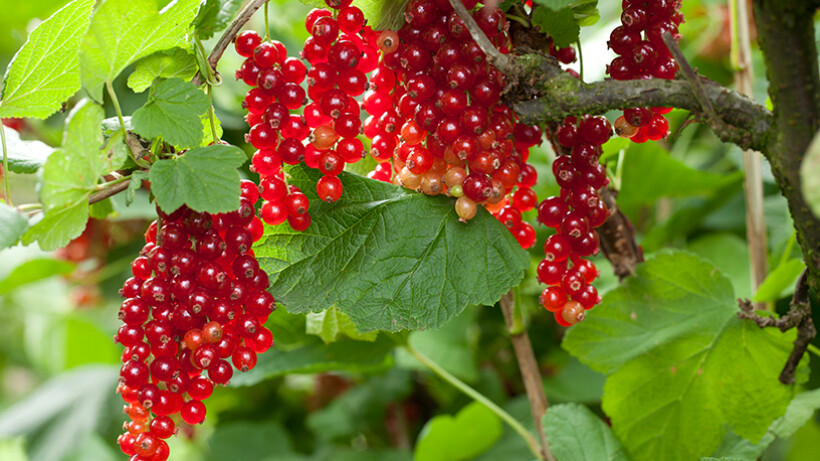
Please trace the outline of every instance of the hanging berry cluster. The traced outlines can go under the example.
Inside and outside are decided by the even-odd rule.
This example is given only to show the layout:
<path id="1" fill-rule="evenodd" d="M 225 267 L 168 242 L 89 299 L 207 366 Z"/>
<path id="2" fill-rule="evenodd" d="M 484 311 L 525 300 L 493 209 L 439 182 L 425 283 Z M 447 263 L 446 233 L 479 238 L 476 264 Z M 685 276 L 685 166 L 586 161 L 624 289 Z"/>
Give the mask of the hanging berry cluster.
<path id="1" fill-rule="evenodd" d="M 206 408 L 202 402 L 210 396 L 215 384 L 227 384 L 233 374 L 233 367 L 244 372 L 256 366 L 257 354 L 269 349 L 273 343 L 271 331 L 263 326 L 275 306 L 273 297 L 267 292 L 268 276 L 259 266 L 250 246 L 262 236 L 262 222 L 254 215 L 254 205 L 259 197 L 256 184 L 244 180 L 240 208 L 232 213 L 214 215 L 199 213 L 184 207 L 170 214 L 157 210 L 161 220 L 152 223 L 145 235 L 146 243 L 139 256 L 132 263 L 133 276 L 124 283 L 121 293 L 124 298 L 118 317 L 124 322 L 114 339 L 125 346 L 118 390 L 126 404 L 125 411 L 131 420 L 123 425 L 126 432 L 117 439 L 121 449 L 133 461 L 165 461 L 170 454 L 165 440 L 176 432 L 176 414 L 187 424 L 196 424 L 205 420 Z"/>
<path id="2" fill-rule="evenodd" d="M 251 127 L 245 140 L 257 149 L 252 158 L 252 168 L 260 177 L 259 190 L 263 201 L 260 212 L 262 219 L 272 226 L 287 221 L 293 229 L 301 231 L 309 227 L 311 220 L 308 210 L 309 203 L 307 198 L 298 188 L 285 184 L 281 163 L 294 165 L 302 161 L 306 155 L 303 140 L 308 138 L 310 131 L 300 115 L 290 111 L 297 111 L 303 107 L 306 95 L 305 91 L 300 84 L 304 81 L 307 71 L 305 65 L 296 57 L 287 57 L 287 50 L 282 43 L 274 40 L 264 42 L 255 31 L 245 31 L 236 36 L 235 45 L 237 53 L 246 58 L 241 67 L 236 73 L 237 78 L 254 87 L 246 95 L 242 105 L 249 111 L 245 118 Z"/>
<path id="3" fill-rule="evenodd" d="M 565 327 L 583 320 L 585 311 L 594 307 L 600 300 L 596 289 L 592 284 L 599 272 L 592 262 L 583 258 L 598 253 L 599 239 L 594 229 L 602 225 L 609 216 L 608 209 L 598 195 L 598 190 L 608 184 L 605 169 L 599 162 L 603 144 L 610 138 L 612 127 L 605 117 L 585 117 L 581 119 L 569 116 L 556 132 L 557 143 L 571 151 L 570 155 L 561 155 L 553 163 L 553 172 L 561 191 L 560 196 L 549 197 L 538 205 L 538 222 L 557 230 L 546 241 L 544 247 L 545 256 L 537 268 L 538 279 L 548 286 L 542 293 L 539 301 L 544 308 L 554 313 L 557 322 Z"/>
<path id="4" fill-rule="evenodd" d="M 364 15 L 360 9 L 351 5 L 349 0 L 327 2 L 335 11 L 324 9 L 313 9 L 306 17 L 305 25 L 310 36 L 305 42 L 301 56 L 312 66 L 307 74 L 309 103 L 304 109 L 304 119 L 312 131 L 306 148 L 305 163 L 308 167 L 320 170 L 324 175 L 317 183 L 317 194 L 323 201 L 332 202 L 338 200 L 344 188 L 337 176 L 343 169 L 346 163 L 355 163 L 364 158 L 364 146 L 358 136 L 363 133 L 360 104 L 355 98 L 363 94 L 368 86 L 367 75 L 377 66 L 378 50 L 375 45 L 376 33 L 368 26 L 364 25 Z"/>
<path id="5" fill-rule="evenodd" d="M 500 101 L 506 77 L 493 66 L 487 63 L 483 52 L 471 37 L 462 20 L 446 0 L 410 0 L 405 9 L 406 24 L 397 32 L 385 30 L 377 37 L 382 59 L 370 79 L 370 89 L 364 96 L 364 109 L 369 115 L 364 125 L 364 133 L 372 140 L 370 153 L 380 164 L 369 176 L 430 195 L 447 194 L 457 198 L 455 209 L 461 220 L 469 220 L 475 215 L 480 204 L 497 213 L 511 202 L 508 197 L 517 186 L 510 205 L 520 213 L 534 208 L 537 198 L 531 188 L 537 180 L 536 170 L 527 163 L 529 148 L 541 142 L 541 129 L 517 123 L 512 110 Z M 496 7 L 483 6 L 471 14 L 494 45 L 503 53 L 509 53 L 508 24 L 504 13 Z M 509 228 L 523 248 L 528 248 L 535 243 L 535 232 L 529 224 L 519 219 Z M 476 0 L 465 0 L 464 5 L 469 11 L 477 6 Z"/>
<path id="6" fill-rule="evenodd" d="M 608 45 L 618 55 L 607 68 L 609 75 L 616 80 L 631 80 L 651 78 L 673 79 L 679 68 L 663 40 L 663 34 L 668 32 L 674 37 L 678 38 L 678 25 L 683 22 L 683 16 L 680 12 L 681 0 L 623 0 L 622 5 L 621 25 L 612 31 Z M 669 124 L 664 115 L 672 109 L 641 107 L 627 109 L 615 122 L 615 129 L 618 136 L 626 137 L 637 143 L 662 139 L 668 134 Z"/>

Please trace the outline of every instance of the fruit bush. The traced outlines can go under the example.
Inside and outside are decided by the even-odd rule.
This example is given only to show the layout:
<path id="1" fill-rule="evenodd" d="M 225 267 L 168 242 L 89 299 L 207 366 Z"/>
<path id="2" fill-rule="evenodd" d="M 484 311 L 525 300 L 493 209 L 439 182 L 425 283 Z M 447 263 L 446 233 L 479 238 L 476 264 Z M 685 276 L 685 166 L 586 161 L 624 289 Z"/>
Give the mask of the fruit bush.
<path id="1" fill-rule="evenodd" d="M 0 95 L 3 192 L 0 210 L 0 460 L 343 460 L 347 459 L 738 460 L 807 460 L 820 458 L 815 334 L 813 305 L 820 290 L 820 98 L 815 17 L 820 1 L 794 0 L 534 0 L 479 3 L 475 0 L 177 0 L 25 1 L 1 17 L 0 60 L 8 63 Z"/>

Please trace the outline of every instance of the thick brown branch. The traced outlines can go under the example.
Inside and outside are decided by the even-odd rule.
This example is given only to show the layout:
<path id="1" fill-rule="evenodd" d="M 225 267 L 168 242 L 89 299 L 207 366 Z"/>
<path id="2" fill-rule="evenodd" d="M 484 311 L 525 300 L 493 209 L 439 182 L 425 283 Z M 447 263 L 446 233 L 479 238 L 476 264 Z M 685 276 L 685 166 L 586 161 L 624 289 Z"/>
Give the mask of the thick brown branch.
<path id="1" fill-rule="evenodd" d="M 115 195 L 127 189 L 130 182 L 130 179 L 119 183 L 117 183 L 105 189 L 95 193 L 89 196 L 89 205 L 99 202 Z"/>
<path id="2" fill-rule="evenodd" d="M 539 436 L 543 455 L 546 460 L 555 461 L 554 456 L 551 452 L 548 441 L 542 427 L 542 419 L 549 405 L 544 390 L 539 367 L 533 351 L 531 343 L 525 329 L 516 327 L 515 314 L 515 304 L 514 293 L 511 291 L 501 297 L 500 304 L 511 339 L 532 412 L 536 430 Z"/>
<path id="3" fill-rule="evenodd" d="M 256 11 L 269 0 L 252 0 L 237 16 L 233 22 L 231 23 L 212 50 L 208 58 L 208 62 L 215 71 L 218 62 L 225 51 L 232 42 L 241 29 L 250 19 Z M 197 74 L 192 81 L 198 87 L 202 82 L 201 76 Z"/>
<path id="4" fill-rule="evenodd" d="M 518 90 L 507 97 L 507 102 L 512 104 L 524 123 L 544 123 L 550 121 L 559 121 L 568 116 L 587 114 L 600 114 L 613 109 L 649 106 L 682 108 L 701 114 L 702 109 L 691 83 L 684 80 L 667 80 L 657 79 L 630 81 L 616 81 L 610 80 L 586 84 L 564 72 L 552 60 L 536 55 L 526 55 L 518 57 L 516 62 L 525 62 L 525 68 L 512 77 L 519 82 L 519 89 L 532 84 L 540 93 L 536 100 Z M 700 79 L 706 97 L 712 102 L 719 121 L 718 126 L 710 126 L 722 140 L 734 143 L 742 147 L 760 149 L 767 144 L 767 135 L 772 125 L 772 115 L 767 109 L 744 96 L 707 79 Z"/>
<path id="5" fill-rule="evenodd" d="M 763 148 L 768 152 L 773 174 L 782 193 L 787 199 L 808 271 L 808 284 L 816 293 L 820 292 L 820 220 L 811 212 L 801 191 L 800 167 L 810 142 L 820 126 L 820 81 L 813 19 L 817 2 L 810 2 L 791 0 L 755 0 L 753 4 L 760 46 L 765 60 L 774 115 L 769 141 Z"/>

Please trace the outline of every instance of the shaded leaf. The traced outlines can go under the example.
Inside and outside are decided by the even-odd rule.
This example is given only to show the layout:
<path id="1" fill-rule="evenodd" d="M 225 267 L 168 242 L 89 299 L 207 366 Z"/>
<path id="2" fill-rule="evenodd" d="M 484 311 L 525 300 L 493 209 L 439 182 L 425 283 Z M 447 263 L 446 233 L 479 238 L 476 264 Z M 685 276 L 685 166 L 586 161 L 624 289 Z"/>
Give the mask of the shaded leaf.
<path id="1" fill-rule="evenodd" d="M 0 249 L 7 248 L 16 245 L 22 236 L 26 231 L 28 227 L 28 220 L 14 208 L 10 206 L 0 202 Z"/>
<path id="2" fill-rule="evenodd" d="M 448 415 L 437 416 L 428 421 L 422 430 L 417 443 L 414 459 L 418 461 L 445 461 L 470 459 L 489 449 L 502 435 L 502 426 L 499 417 L 483 405 L 477 402 L 472 402 L 460 410 L 455 417 Z"/>
<path id="3" fill-rule="evenodd" d="M 56 12 L 38 26 L 13 58 L 5 75 L 0 106 L 0 117 L 26 117 L 45 118 L 59 110 L 63 102 L 77 92 L 80 86 L 77 50 L 83 35 L 88 27 L 94 0 L 74 0 Z"/>
<path id="4" fill-rule="evenodd" d="M 543 427 L 549 441 L 550 446 L 558 461 L 614 460 L 623 461 L 628 460 L 620 443 L 608 425 L 594 414 L 585 406 L 578 404 L 562 404 L 551 406 L 543 417 Z"/>
<path id="5" fill-rule="evenodd" d="M 567 47 L 578 40 L 580 33 L 580 28 L 575 21 L 574 14 L 570 8 L 563 8 L 557 11 L 544 6 L 534 9 L 531 21 L 534 26 L 540 28 L 541 32 L 552 37 L 556 46 L 561 47 Z"/>
<path id="6" fill-rule="evenodd" d="M 140 108 L 135 111 L 131 119 L 135 132 L 147 139 L 161 137 L 170 144 L 179 148 L 198 147 L 203 139 L 203 133 L 200 120 L 209 109 L 210 105 L 208 97 L 191 83 L 178 78 L 173 78 L 166 80 L 156 80 L 152 88 L 148 101 Z"/>
<path id="7" fill-rule="evenodd" d="M 21 286 L 41 280 L 56 275 L 61 275 L 69 273 L 74 269 L 75 264 L 67 261 L 59 260 L 48 258 L 35 259 L 29 260 L 15 267 L 4 279 L 0 280 L 0 295 L 5 294 Z"/>
<path id="8" fill-rule="evenodd" d="M 354 0 L 352 4 L 361 9 L 368 24 L 372 26 L 374 30 L 386 30 L 384 29 L 398 30 L 404 23 L 404 10 L 406 5 L 409 0 Z M 325 7 L 322 3 L 317 7 Z M 313 4 L 305 2 L 309 5 Z"/>
<path id="9" fill-rule="evenodd" d="M 5 131 L 7 146 L 7 154 L 9 170 L 15 173 L 28 174 L 36 173 L 40 167 L 44 165 L 48 157 L 55 149 L 40 141 L 34 140 L 21 140 L 19 133 L 12 129 L 6 127 L 2 127 Z"/>
<path id="10" fill-rule="evenodd" d="M 806 267 L 804 263 L 798 259 L 792 259 L 776 268 L 768 274 L 766 278 L 760 286 L 753 300 L 760 302 L 774 302 L 781 298 L 785 290 L 794 285 L 800 275 Z"/>
<path id="11" fill-rule="evenodd" d="M 238 147 L 227 145 L 213 145 L 211 146 L 194 148 L 177 157 L 156 162 L 149 171 L 152 192 L 155 196 L 158 205 L 167 212 L 172 212 L 184 204 L 197 211 L 214 213 L 227 212 L 238 209 L 240 192 L 239 186 L 240 178 L 236 169 L 246 161 L 247 157 Z"/>
<path id="12" fill-rule="evenodd" d="M 277 422 L 270 421 L 266 422 L 237 422 L 219 425 L 207 441 L 209 449 L 205 455 L 205 461 L 223 461 L 231 459 L 254 460 L 261 460 L 278 455 L 285 455 L 293 452 L 287 432 Z"/>
<path id="13" fill-rule="evenodd" d="M 322 312 L 314 313 L 308 313 L 306 317 L 306 329 L 307 333 L 319 336 L 326 343 L 330 343 L 336 341 L 343 335 L 355 340 L 364 341 L 375 341 L 378 334 L 376 330 L 368 333 L 358 333 L 353 324 L 346 315 L 340 312 L 335 308 L 331 308 Z"/>
<path id="14" fill-rule="evenodd" d="M 195 31 L 199 38 L 203 40 L 211 38 L 215 33 L 225 29 L 233 18 L 241 8 L 243 2 L 240 0 L 208 0 L 201 6 L 198 14 L 194 21 Z"/>
<path id="15" fill-rule="evenodd" d="M 135 65 L 135 69 L 127 79 L 128 87 L 139 93 L 149 88 L 156 78 L 172 78 L 177 77 L 188 81 L 197 73 L 197 65 L 195 57 L 190 51 L 182 48 L 174 48 L 169 50 L 160 51 L 139 60 Z"/>
<path id="16" fill-rule="evenodd" d="M 500 223 L 483 209 L 469 223 L 459 223 L 451 200 L 444 197 L 429 197 L 381 182 L 345 173 L 340 175 L 345 192 L 339 201 L 329 204 L 319 201 L 315 193 L 315 184 L 321 173 L 301 167 L 290 168 L 291 183 L 297 185 L 311 200 L 312 225 L 306 232 L 295 232 L 286 225 L 266 228 L 265 236 L 254 247 L 257 258 L 270 276 L 273 291 L 290 312 L 300 313 L 321 311 L 333 305 L 350 317 L 359 331 L 439 328 L 469 305 L 493 305 L 510 287 L 519 284 L 529 263 L 528 255 Z"/>

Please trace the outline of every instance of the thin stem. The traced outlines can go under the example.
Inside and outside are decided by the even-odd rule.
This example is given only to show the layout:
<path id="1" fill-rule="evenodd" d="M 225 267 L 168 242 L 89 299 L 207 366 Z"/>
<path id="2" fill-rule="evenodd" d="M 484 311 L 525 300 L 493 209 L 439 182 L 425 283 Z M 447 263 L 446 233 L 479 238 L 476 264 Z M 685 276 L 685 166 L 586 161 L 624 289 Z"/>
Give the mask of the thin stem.
<path id="1" fill-rule="evenodd" d="M 534 455 L 539 459 L 544 459 L 534 438 L 521 423 L 485 396 L 445 370 L 439 365 L 424 355 L 409 344 L 405 344 L 405 349 L 421 363 L 443 379 L 471 398 L 485 406 L 503 420 L 516 432 L 523 438 Z"/>
<path id="2" fill-rule="evenodd" d="M 127 132 L 121 107 L 116 94 L 110 81 L 106 81 L 106 88 L 116 112 L 120 126 L 120 129 L 124 137 L 124 141 L 128 149 L 127 150 L 135 164 L 140 165 L 145 165 L 142 161 L 137 159 L 137 157 L 126 140 L 127 136 Z"/>
<path id="3" fill-rule="evenodd" d="M 809 343 L 807 347 L 807 350 L 811 353 L 818 357 L 820 357 L 820 348 L 810 343 Z"/>
<path id="4" fill-rule="evenodd" d="M 474 18 L 470 14 L 460 0 L 449 0 L 451 5 L 464 23 L 471 36 L 485 54 L 489 62 L 497 67 L 502 71 L 507 69 L 511 61 L 510 58 L 500 53 L 490 41 L 478 25 Z"/>
<path id="5" fill-rule="evenodd" d="M 507 13 L 506 18 L 514 21 L 524 26 L 525 27 L 530 27 L 529 23 L 526 19 L 513 14 Z"/>
<path id="6" fill-rule="evenodd" d="M 268 13 L 269 1 L 266 1 L 264 5 L 264 20 L 265 34 L 263 40 L 263 41 L 267 41 L 270 39 L 269 26 L 269 18 Z"/>
<path id="7" fill-rule="evenodd" d="M 711 101 L 706 95 L 705 91 L 696 72 L 687 61 L 671 34 L 667 31 L 662 36 L 664 42 L 670 52 L 677 62 L 684 76 L 691 85 L 695 96 L 703 111 L 707 119 L 714 124 L 718 124 L 720 120 L 715 111 Z"/>
<path id="8" fill-rule="evenodd" d="M 5 134 L 5 127 L 0 120 L 0 141 L 2 142 L 3 160 L 3 175 L 5 194 L 6 201 L 9 206 L 13 206 L 10 193 L 9 173 L 7 149 Z"/>
<path id="9" fill-rule="evenodd" d="M 582 46 L 579 38 L 579 40 L 576 43 L 577 48 L 578 52 L 578 56 L 580 68 L 579 71 L 580 80 L 583 81 L 584 79 L 584 62 L 583 57 Z"/>
<path id="10" fill-rule="evenodd" d="M 38 211 L 43 209 L 43 204 L 41 203 L 25 203 L 27 204 L 23 204 L 16 207 L 18 211 L 23 212 L 25 212 Z"/>
<path id="11" fill-rule="evenodd" d="M 209 98 L 209 118 L 212 135 L 214 145 L 219 142 L 219 138 L 216 127 L 215 122 L 215 114 L 212 95 L 213 87 L 209 84 L 206 88 L 206 92 Z"/>
<path id="12" fill-rule="evenodd" d="M 107 188 L 93 194 L 89 196 L 89 205 L 99 202 L 117 194 L 127 189 L 131 179 L 129 176 L 127 181 L 118 182 Z"/>
<path id="13" fill-rule="evenodd" d="M 97 185 L 95 188 L 96 191 L 101 191 L 106 189 L 117 184 L 130 180 L 130 175 L 126 175 L 128 176 L 123 176 Z"/>

